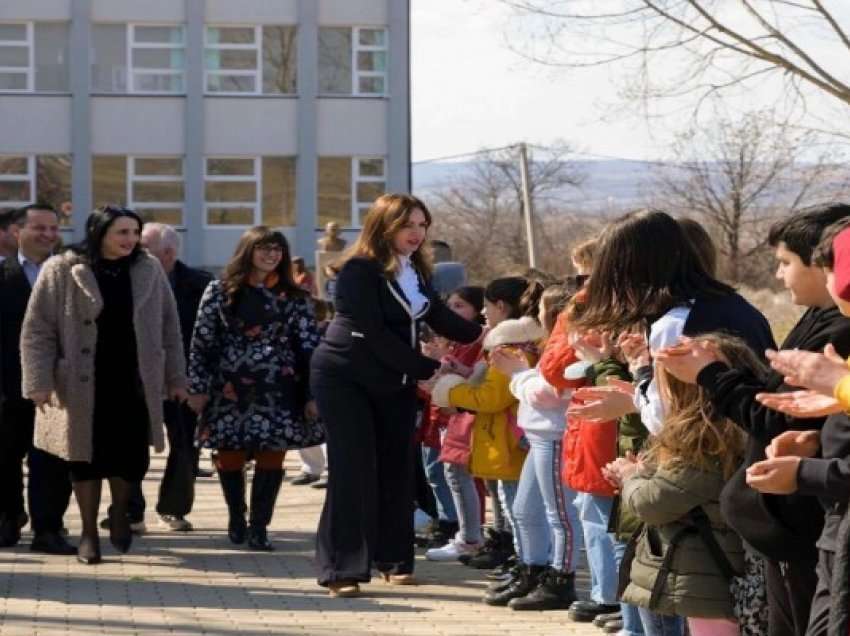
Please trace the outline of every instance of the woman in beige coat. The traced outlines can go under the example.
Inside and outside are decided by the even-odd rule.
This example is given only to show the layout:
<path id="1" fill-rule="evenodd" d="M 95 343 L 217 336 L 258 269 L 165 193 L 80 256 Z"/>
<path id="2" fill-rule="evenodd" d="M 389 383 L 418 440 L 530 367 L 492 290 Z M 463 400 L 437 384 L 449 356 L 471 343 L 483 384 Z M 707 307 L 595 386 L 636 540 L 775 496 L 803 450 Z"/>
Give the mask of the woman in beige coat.
<path id="1" fill-rule="evenodd" d="M 37 405 L 35 446 L 67 460 L 83 523 L 78 559 L 89 564 L 101 562 L 97 520 L 103 478 L 109 480 L 113 503 L 110 509 L 110 541 L 119 551 L 126 552 L 132 543 L 127 511 L 131 483 L 143 480 L 149 464 L 149 444 L 160 450 L 164 447 L 162 401 L 166 391 L 169 398 L 186 400 L 185 366 L 176 304 L 166 276 L 158 261 L 141 249 L 139 242 L 143 221 L 131 210 L 107 207 L 96 210 L 87 220 L 85 244 L 47 261 L 35 286 L 25 318 L 22 334 L 23 393 Z"/>

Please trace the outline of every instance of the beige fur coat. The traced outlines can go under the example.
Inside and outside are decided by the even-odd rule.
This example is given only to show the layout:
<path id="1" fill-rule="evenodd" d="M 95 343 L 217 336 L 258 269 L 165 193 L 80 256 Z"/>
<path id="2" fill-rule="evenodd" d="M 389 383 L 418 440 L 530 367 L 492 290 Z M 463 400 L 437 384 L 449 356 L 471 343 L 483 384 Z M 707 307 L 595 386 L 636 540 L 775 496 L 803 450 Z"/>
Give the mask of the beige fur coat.
<path id="1" fill-rule="evenodd" d="M 26 398 L 37 392 L 51 392 L 50 405 L 36 412 L 35 446 L 69 461 L 91 461 L 94 406 L 94 369 L 97 334 L 96 319 L 102 310 L 103 302 L 93 271 L 78 254 L 67 252 L 47 260 L 38 278 L 29 302 L 22 329 L 21 350 L 23 372 L 22 391 Z M 176 304 L 166 276 L 158 260 L 144 251 L 130 269 L 133 296 L 134 328 L 137 342 L 138 364 L 150 420 L 150 442 L 158 452 L 164 448 L 163 416 L 162 402 L 167 390 L 186 387 L 185 362 Z"/>

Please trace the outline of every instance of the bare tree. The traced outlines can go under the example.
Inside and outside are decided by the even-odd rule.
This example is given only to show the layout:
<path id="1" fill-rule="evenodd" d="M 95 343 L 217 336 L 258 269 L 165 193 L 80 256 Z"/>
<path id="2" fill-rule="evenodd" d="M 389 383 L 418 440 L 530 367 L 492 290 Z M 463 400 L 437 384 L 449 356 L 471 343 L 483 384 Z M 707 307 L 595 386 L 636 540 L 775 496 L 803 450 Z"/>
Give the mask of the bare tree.
<path id="1" fill-rule="evenodd" d="M 672 148 L 674 162 L 660 164 L 656 170 L 654 203 L 679 214 L 691 216 L 701 221 L 717 241 L 725 277 L 734 282 L 754 282 L 747 279 L 754 273 L 752 258 L 765 248 L 767 225 L 779 215 L 784 215 L 829 194 L 831 187 L 841 186 L 827 155 L 804 159 L 807 151 L 816 144 L 812 132 L 796 132 L 775 123 L 773 113 L 752 113 L 736 122 L 721 118 L 714 121 L 710 127 L 695 128 L 677 136 Z"/>
<path id="2" fill-rule="evenodd" d="M 515 48 L 528 57 L 547 64 L 581 67 L 615 64 L 633 81 L 629 95 L 651 100 L 664 97 L 695 96 L 697 106 L 706 98 L 735 88 L 749 90 L 768 81 L 796 106 L 806 109 L 810 97 L 825 94 L 844 116 L 850 103 L 850 4 L 843 0 L 500 0 L 526 19 L 523 30 L 511 29 L 522 36 Z M 831 132 L 847 135 L 837 118 L 822 122 Z"/>
<path id="3" fill-rule="evenodd" d="M 456 257 L 466 263 L 472 280 L 483 282 L 499 275 L 523 270 L 526 266 L 526 242 L 523 228 L 522 201 L 517 148 L 500 150 L 483 152 L 473 163 L 460 164 L 457 174 L 441 187 L 436 188 L 429 196 L 435 216 L 435 225 L 432 235 L 447 240 L 453 247 Z M 576 217 L 564 212 L 562 203 L 568 192 L 582 182 L 583 176 L 567 158 L 571 151 L 566 145 L 553 148 L 539 148 L 530 162 L 530 188 L 535 204 L 535 225 L 541 269 L 553 273 L 564 273 L 570 268 L 565 234 L 572 230 L 582 233 L 576 238 L 583 238 L 589 231 Z M 585 226 L 594 225 L 589 220 Z"/>

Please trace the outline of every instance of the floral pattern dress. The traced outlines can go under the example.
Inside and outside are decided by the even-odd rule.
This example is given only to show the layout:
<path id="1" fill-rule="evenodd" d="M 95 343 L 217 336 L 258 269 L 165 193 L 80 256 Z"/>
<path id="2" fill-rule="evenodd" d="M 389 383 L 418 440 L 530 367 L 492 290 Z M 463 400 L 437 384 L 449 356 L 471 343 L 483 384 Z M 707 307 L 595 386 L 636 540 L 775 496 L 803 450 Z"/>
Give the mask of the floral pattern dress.
<path id="1" fill-rule="evenodd" d="M 189 360 L 189 389 L 191 393 L 209 395 L 210 399 L 200 419 L 197 442 L 204 447 L 225 450 L 283 450 L 309 447 L 324 442 L 324 432 L 320 423 L 307 421 L 303 413 L 306 402 L 310 400 L 308 374 L 312 352 L 318 345 L 320 336 L 307 298 L 291 298 L 285 292 L 264 287 L 247 287 L 240 293 L 234 309 L 226 305 L 227 298 L 221 280 L 209 282 L 201 301 L 193 334 Z"/>

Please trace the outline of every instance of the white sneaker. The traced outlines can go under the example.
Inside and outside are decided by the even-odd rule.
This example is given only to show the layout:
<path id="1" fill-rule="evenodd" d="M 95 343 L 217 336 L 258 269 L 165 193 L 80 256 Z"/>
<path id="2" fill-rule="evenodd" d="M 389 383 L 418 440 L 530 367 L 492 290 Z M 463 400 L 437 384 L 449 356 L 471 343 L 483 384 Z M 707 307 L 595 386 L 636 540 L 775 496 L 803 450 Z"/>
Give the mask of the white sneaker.
<path id="1" fill-rule="evenodd" d="M 439 548 L 433 548 L 426 551 L 426 559 L 433 561 L 456 561 L 462 555 L 475 553 L 482 545 L 479 543 L 468 543 L 455 539 L 451 539 L 447 544 Z"/>
<path id="2" fill-rule="evenodd" d="M 171 515 L 160 515 L 160 525 L 173 531 L 184 532 L 192 531 L 193 527 L 191 523 L 184 518 Z"/>

